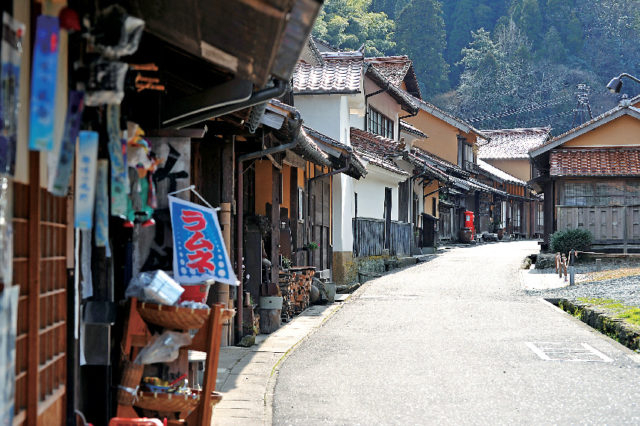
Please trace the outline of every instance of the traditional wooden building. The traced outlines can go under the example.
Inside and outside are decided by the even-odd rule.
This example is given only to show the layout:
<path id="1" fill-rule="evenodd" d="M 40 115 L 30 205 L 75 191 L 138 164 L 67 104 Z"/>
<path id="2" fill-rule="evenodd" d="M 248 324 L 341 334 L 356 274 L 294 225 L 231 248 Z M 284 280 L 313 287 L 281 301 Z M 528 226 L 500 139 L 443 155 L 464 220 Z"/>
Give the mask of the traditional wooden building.
<path id="1" fill-rule="evenodd" d="M 0 199 L 1 232 L 9 222 L 14 245 L 1 241 L 0 258 L 10 260 L 13 274 L 0 277 L 0 295 L 19 288 L 16 317 L 16 373 L 5 387 L 11 390 L 15 382 L 13 420 L 2 411 L 2 419 L 17 424 L 73 424 L 78 409 L 95 425 L 105 425 L 115 412 L 115 391 L 119 382 L 120 336 L 122 319 L 117 309 L 130 278 L 140 270 L 164 269 L 170 261 L 171 239 L 164 226 L 167 219 L 166 193 L 195 184 L 209 202 L 222 208 L 219 215 L 227 248 L 235 259 L 238 276 L 242 278 L 242 254 L 235 242 L 240 234 L 233 230 L 239 219 L 235 207 L 243 196 L 237 185 L 238 156 L 250 149 L 240 145 L 251 137 L 258 141 L 268 99 L 282 95 L 322 3 L 312 0 L 233 2 L 188 1 L 178 7 L 144 1 L 67 1 L 48 2 L 22 1 L 4 2 L 1 9 L 23 24 L 20 97 L 12 100 L 14 109 L 20 106 L 17 128 L 17 152 L 15 174 L 2 175 Z M 106 235 L 74 229 L 74 194 L 84 190 L 84 182 L 72 183 L 69 197 L 50 193 L 56 156 L 29 149 L 29 133 L 34 131 L 29 112 L 33 98 L 29 96 L 36 31 L 35 24 L 41 14 L 56 28 L 47 45 L 58 55 L 50 64 L 59 72 L 50 85 L 55 114 L 55 140 L 60 142 L 72 89 L 86 93 L 83 119 L 73 118 L 80 128 L 98 132 L 96 156 L 103 165 L 112 165 L 109 147 L 112 138 L 119 146 L 130 121 L 144 129 L 147 147 L 156 157 L 144 159 L 157 166 L 155 175 L 145 183 L 156 187 L 157 208 L 133 212 L 126 220 L 115 215 L 109 220 L 109 198 L 105 210 L 110 229 Z M 239 294 L 241 309 L 243 291 L 234 294 L 217 285 L 211 297 L 232 307 Z M 145 31 L 134 36 L 125 32 L 133 27 L 140 28 L 143 21 Z M 71 153 L 75 148 L 75 138 L 71 141 Z"/>
<path id="2" fill-rule="evenodd" d="M 579 228 L 588 230 L 594 235 L 594 248 L 598 250 L 630 252 L 640 251 L 640 148 L 640 109 L 636 108 L 631 100 L 623 100 L 620 105 L 530 151 L 535 174 L 530 182 L 539 192 L 544 192 L 544 241 L 546 246 L 552 233 L 558 230 Z"/>
<path id="3" fill-rule="evenodd" d="M 508 202 L 504 201 L 500 208 L 500 215 L 499 219 L 506 232 L 528 237 L 541 236 L 544 217 L 543 207 L 539 197 L 531 188 L 521 185 L 521 181 L 528 182 L 533 176 L 532 172 L 533 168 L 530 162 L 528 152 L 542 145 L 550 139 L 552 130 L 548 127 L 538 127 L 534 128 L 519 128 L 481 131 L 491 139 L 479 145 L 478 158 L 482 159 L 487 165 L 497 168 L 512 177 L 504 180 L 514 185 L 513 178 L 517 181 L 509 193 L 519 198 L 513 198 Z"/>

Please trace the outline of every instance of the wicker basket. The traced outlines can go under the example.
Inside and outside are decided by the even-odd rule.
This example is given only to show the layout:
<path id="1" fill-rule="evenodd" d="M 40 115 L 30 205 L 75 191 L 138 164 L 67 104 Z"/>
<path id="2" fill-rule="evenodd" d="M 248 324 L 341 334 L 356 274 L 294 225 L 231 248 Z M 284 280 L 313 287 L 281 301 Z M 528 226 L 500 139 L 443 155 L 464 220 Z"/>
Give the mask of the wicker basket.
<path id="1" fill-rule="evenodd" d="M 142 378 L 144 367 L 144 365 L 135 363 L 128 361 L 124 361 L 124 367 L 120 385 L 117 392 L 117 402 L 121 405 L 132 406 L 135 400 L 137 390 Z"/>
<path id="2" fill-rule="evenodd" d="M 196 391 L 192 391 L 196 394 L 195 398 L 193 395 L 188 396 L 179 394 L 144 392 L 140 391 L 137 395 L 137 399 L 133 405 L 139 408 L 149 410 L 165 412 L 189 412 L 195 409 L 200 402 L 200 394 Z M 212 391 L 211 405 L 213 406 L 222 400 L 222 395 Z"/>
<path id="3" fill-rule="evenodd" d="M 168 329 L 183 330 L 199 329 L 204 325 L 210 313 L 210 309 L 200 309 L 186 308 L 141 302 L 137 302 L 137 309 L 141 317 L 146 321 L 153 324 L 161 326 Z"/>

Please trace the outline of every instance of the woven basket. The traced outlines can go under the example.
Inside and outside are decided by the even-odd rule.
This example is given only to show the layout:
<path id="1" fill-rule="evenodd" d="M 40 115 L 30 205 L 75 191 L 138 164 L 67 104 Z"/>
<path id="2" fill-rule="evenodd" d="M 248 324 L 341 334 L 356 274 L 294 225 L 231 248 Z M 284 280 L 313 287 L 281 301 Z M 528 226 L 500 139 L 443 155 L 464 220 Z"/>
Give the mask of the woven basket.
<path id="1" fill-rule="evenodd" d="M 135 400 L 137 389 L 140 384 L 143 375 L 144 365 L 135 363 L 128 361 L 124 361 L 124 367 L 120 386 L 117 392 L 117 402 L 121 405 L 132 406 Z"/>
<path id="2" fill-rule="evenodd" d="M 137 309 L 141 317 L 146 321 L 153 324 L 161 326 L 168 329 L 183 330 L 199 329 L 204 325 L 210 314 L 210 309 L 200 309 L 186 308 L 141 302 L 137 302 Z"/>
<path id="3" fill-rule="evenodd" d="M 200 402 L 200 396 L 199 392 L 195 391 L 196 397 L 179 394 L 162 393 L 144 392 L 140 391 L 137 395 L 137 399 L 133 405 L 139 408 L 149 410 L 165 412 L 189 412 L 195 409 Z M 222 400 L 222 395 L 212 391 L 211 405 L 213 406 Z"/>

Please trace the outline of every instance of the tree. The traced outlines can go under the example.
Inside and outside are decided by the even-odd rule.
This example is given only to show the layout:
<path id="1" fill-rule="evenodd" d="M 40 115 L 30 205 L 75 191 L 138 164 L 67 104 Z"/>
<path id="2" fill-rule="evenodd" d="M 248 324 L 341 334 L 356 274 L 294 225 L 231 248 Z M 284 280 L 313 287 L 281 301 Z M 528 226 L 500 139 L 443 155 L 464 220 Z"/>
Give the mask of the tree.
<path id="1" fill-rule="evenodd" d="M 446 37 L 443 16 L 440 2 L 433 0 L 412 0 L 399 14 L 396 20 L 396 34 L 395 38 L 399 52 L 405 54 L 412 59 L 418 80 L 421 84 L 422 94 L 428 97 L 444 91 L 448 88 L 448 66 L 443 57 L 446 45 Z"/>
<path id="2" fill-rule="evenodd" d="M 370 12 L 371 0 L 327 0 L 316 21 L 313 31 L 313 35 L 342 50 L 358 50 L 363 44 L 365 54 L 371 56 L 381 56 L 391 51 L 395 45 L 393 39 L 394 23 L 384 12 Z"/>

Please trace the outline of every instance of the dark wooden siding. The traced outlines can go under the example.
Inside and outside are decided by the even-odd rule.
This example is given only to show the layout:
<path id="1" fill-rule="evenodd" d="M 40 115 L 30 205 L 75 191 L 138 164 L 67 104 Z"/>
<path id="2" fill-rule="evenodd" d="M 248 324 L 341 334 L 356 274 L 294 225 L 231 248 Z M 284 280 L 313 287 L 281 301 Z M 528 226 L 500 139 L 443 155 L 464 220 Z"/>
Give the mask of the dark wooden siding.
<path id="1" fill-rule="evenodd" d="M 354 247 L 354 256 L 359 257 L 375 256 L 382 255 L 385 244 L 384 236 L 385 221 L 380 219 L 364 218 L 354 218 L 353 223 Z M 411 224 L 407 223 L 392 221 L 391 226 L 389 240 L 389 255 L 408 255 L 410 252 L 411 228 Z"/>

